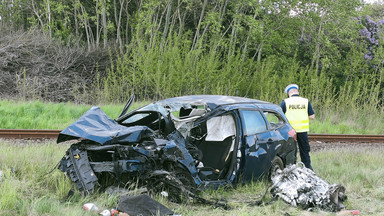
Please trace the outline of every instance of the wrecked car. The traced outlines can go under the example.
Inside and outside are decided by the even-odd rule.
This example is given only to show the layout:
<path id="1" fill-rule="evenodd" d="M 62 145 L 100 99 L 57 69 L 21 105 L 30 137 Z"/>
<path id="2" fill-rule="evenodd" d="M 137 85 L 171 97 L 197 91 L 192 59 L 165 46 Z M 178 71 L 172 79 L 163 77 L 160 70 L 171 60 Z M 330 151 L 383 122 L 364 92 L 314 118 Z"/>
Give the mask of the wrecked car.
<path id="1" fill-rule="evenodd" d="M 221 186 L 229 186 L 270 176 L 274 170 L 296 163 L 296 132 L 290 125 L 279 106 L 263 101 L 241 97 L 210 95 L 196 95 L 171 98 L 155 102 L 129 112 L 128 110 L 133 100 L 132 96 L 117 119 L 110 119 L 99 107 L 93 107 L 75 122 L 61 132 L 58 137 L 57 143 L 72 140 L 79 140 L 70 146 L 59 165 L 59 169 L 67 175 L 75 185 L 77 189 L 87 194 L 92 193 L 95 189 L 112 185 L 126 187 L 132 183 L 139 183 L 161 191 L 165 188 L 192 192 L 209 188 L 217 188 Z"/>

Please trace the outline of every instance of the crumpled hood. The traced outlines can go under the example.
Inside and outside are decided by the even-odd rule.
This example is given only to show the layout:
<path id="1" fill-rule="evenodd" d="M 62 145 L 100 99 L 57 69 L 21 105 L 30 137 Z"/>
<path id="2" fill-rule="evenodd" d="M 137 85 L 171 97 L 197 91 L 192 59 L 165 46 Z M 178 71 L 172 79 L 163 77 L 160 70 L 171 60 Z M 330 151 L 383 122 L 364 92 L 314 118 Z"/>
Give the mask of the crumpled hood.
<path id="1" fill-rule="evenodd" d="M 60 133 L 57 140 L 57 143 L 75 139 L 82 138 L 96 142 L 102 145 L 107 145 L 115 143 L 124 144 L 139 142 L 141 139 L 152 137 L 154 131 L 146 126 L 137 126 L 127 127 L 120 125 L 115 121 L 109 118 L 99 107 L 94 106 L 89 110 L 82 116 L 76 121 L 68 127 L 62 131 Z"/>

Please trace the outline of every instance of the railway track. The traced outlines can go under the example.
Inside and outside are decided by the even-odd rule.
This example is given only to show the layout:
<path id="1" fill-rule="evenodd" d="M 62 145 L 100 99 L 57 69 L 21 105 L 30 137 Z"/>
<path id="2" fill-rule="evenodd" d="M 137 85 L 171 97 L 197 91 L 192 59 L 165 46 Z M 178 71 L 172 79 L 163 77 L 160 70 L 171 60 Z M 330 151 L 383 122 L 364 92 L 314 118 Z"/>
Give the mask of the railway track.
<path id="1" fill-rule="evenodd" d="M 361 142 L 380 143 L 384 143 L 384 135 L 354 135 L 348 134 L 350 135 L 342 134 L 310 134 L 309 137 L 310 141 L 314 141 L 333 142 Z"/>
<path id="2" fill-rule="evenodd" d="M 58 136 L 61 130 L 45 130 L 25 129 L 0 129 L 0 138 L 17 139 L 56 139 Z"/>
<path id="3" fill-rule="evenodd" d="M 309 141 L 334 142 L 361 142 L 380 143 L 384 143 L 384 135 L 359 135 L 337 134 L 309 134 Z M 61 130 L 47 130 L 13 129 L 0 129 L 0 138 L 15 139 L 57 139 L 58 135 Z"/>

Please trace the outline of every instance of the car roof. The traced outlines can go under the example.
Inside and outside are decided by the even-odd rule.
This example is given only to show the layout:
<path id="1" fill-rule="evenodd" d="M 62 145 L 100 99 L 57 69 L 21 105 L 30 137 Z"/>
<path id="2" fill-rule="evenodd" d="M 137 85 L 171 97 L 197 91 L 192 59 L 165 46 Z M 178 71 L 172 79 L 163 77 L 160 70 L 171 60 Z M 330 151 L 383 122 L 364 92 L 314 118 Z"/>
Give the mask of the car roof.
<path id="1" fill-rule="evenodd" d="M 158 104 L 164 105 L 165 104 L 184 104 L 203 105 L 207 105 L 211 110 L 214 109 L 219 106 L 225 105 L 236 104 L 253 104 L 258 105 L 265 104 L 272 105 L 271 103 L 264 101 L 249 98 L 243 97 L 230 96 L 220 95 L 191 95 L 187 96 L 182 96 L 178 97 L 170 98 L 156 102 Z"/>

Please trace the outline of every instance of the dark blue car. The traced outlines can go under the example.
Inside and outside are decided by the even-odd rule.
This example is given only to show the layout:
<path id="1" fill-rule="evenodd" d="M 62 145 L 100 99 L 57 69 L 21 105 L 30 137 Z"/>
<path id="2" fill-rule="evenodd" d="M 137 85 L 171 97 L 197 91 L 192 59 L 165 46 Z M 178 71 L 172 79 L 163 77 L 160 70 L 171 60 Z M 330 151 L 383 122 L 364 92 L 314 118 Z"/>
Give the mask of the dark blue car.
<path id="1" fill-rule="evenodd" d="M 240 182 L 246 182 L 270 176 L 274 170 L 296 162 L 296 132 L 289 124 L 280 107 L 274 104 L 258 100 L 240 97 L 211 95 L 196 95 L 172 98 L 152 103 L 127 113 L 133 98 L 127 103 L 119 117 L 113 120 L 109 118 L 97 107 L 93 107 L 78 120 L 60 133 L 57 143 L 76 139 L 80 140 L 70 147 L 61 161 L 59 168 L 69 176 L 79 190 L 88 193 L 93 192 L 96 186 L 103 187 L 111 185 L 127 186 L 131 182 L 138 182 L 159 191 L 165 188 L 177 188 L 189 191 L 194 191 L 207 188 L 216 188 L 220 186 L 232 186 Z"/>

